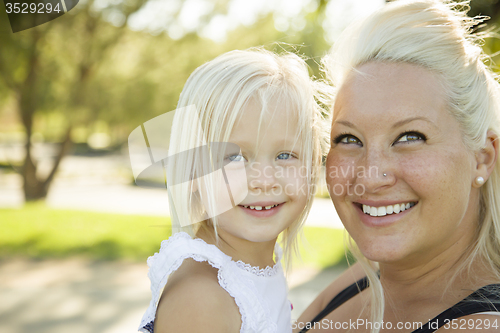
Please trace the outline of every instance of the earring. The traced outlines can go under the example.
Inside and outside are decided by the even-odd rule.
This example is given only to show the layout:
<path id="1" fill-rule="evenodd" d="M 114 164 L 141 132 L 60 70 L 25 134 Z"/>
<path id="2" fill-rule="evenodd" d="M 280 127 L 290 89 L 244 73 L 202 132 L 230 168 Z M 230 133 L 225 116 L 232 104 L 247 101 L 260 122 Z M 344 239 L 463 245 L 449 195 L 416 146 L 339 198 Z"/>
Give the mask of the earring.
<path id="1" fill-rule="evenodd" d="M 385 173 L 383 173 L 383 176 L 386 177 L 388 175 Z"/>
<path id="2" fill-rule="evenodd" d="M 481 186 L 485 183 L 485 181 L 483 177 L 479 176 L 475 178 L 475 181 L 476 185 Z"/>

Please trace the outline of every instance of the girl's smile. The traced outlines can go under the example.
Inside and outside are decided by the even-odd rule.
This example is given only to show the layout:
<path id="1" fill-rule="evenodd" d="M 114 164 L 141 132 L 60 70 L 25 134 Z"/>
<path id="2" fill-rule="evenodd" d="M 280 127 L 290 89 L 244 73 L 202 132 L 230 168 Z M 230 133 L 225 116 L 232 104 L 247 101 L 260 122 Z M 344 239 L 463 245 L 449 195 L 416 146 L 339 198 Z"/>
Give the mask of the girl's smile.
<path id="1" fill-rule="evenodd" d="M 245 181 L 248 188 L 248 196 L 234 208 L 218 216 L 217 221 L 221 236 L 230 237 L 256 242 L 270 241 L 274 242 L 280 233 L 291 225 L 300 216 L 306 205 L 308 194 L 307 174 L 303 171 L 304 165 L 302 155 L 302 142 L 298 139 L 299 125 L 294 116 L 275 100 L 264 107 L 255 99 L 251 99 L 243 110 L 240 117 L 235 124 L 228 141 L 241 147 L 241 152 L 227 157 L 230 161 L 236 161 L 245 165 L 247 180 L 237 179 L 238 183 Z M 285 121 L 275 121 L 281 118 Z"/>
<path id="2" fill-rule="evenodd" d="M 260 218 L 266 218 L 271 217 L 278 213 L 285 203 L 265 202 L 257 202 L 252 204 L 246 205 L 238 205 L 238 207 L 248 214 L 255 217 Z"/>

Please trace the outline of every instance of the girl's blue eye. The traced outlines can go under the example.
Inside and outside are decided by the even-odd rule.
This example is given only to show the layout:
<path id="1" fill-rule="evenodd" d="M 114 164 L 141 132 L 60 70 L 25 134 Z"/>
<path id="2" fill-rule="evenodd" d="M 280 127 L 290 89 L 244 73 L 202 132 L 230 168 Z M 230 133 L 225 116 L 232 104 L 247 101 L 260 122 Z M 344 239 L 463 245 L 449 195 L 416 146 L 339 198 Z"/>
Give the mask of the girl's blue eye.
<path id="1" fill-rule="evenodd" d="M 235 155 L 231 155 L 226 158 L 232 162 L 234 161 L 237 162 L 244 162 L 247 160 L 242 156 L 244 155 L 236 154 Z"/>
<path id="2" fill-rule="evenodd" d="M 288 152 L 283 152 L 285 153 L 280 153 L 277 157 L 278 160 L 287 160 L 295 157 L 292 153 Z"/>

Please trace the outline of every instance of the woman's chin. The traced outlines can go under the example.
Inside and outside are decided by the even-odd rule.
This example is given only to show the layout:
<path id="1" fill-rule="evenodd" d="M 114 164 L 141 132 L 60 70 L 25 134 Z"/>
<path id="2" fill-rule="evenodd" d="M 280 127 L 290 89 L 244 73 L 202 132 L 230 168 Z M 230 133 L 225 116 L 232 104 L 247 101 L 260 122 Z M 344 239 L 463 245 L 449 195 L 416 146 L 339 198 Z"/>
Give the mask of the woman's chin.
<path id="1" fill-rule="evenodd" d="M 360 246 L 358 245 L 360 251 L 364 257 L 371 261 L 382 263 L 395 263 L 402 260 L 408 256 L 406 249 L 400 244 L 388 242 L 385 242 L 376 242 L 372 245 L 360 243 L 357 243 L 362 245 Z"/>

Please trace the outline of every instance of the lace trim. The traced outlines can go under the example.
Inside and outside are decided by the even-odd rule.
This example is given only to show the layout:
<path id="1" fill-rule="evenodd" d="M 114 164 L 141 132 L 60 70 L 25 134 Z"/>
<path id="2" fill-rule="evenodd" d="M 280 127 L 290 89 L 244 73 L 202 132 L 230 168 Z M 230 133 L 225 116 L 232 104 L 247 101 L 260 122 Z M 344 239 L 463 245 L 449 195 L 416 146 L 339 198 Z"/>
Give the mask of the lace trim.
<path id="1" fill-rule="evenodd" d="M 265 268 L 260 268 L 257 266 L 253 266 L 244 262 L 240 260 L 239 260 L 235 262 L 237 267 L 241 269 L 249 272 L 255 275 L 265 277 L 270 277 L 275 275 L 279 272 L 280 264 L 278 261 L 274 266 L 268 266 Z"/>
<path id="2" fill-rule="evenodd" d="M 208 244 L 201 239 L 193 239 L 183 231 L 175 234 L 168 239 L 163 241 L 159 252 L 148 258 L 149 271 L 148 275 L 151 280 L 152 301 L 141 322 L 140 331 L 146 333 L 150 333 L 154 322 L 158 300 L 162 289 L 165 285 L 170 274 L 178 269 L 186 258 L 191 258 L 198 262 L 205 261 L 218 270 L 218 276 L 219 284 L 234 300 L 239 309 L 242 321 L 240 333 L 255 332 L 266 333 L 277 332 L 277 325 L 268 318 L 269 310 L 266 305 L 261 303 L 253 287 L 242 285 L 237 279 L 238 275 L 229 268 L 234 265 L 238 269 L 242 269 L 259 276 L 272 276 L 278 273 L 281 267 L 280 261 L 282 254 L 279 245 L 275 246 L 276 264 L 272 267 L 261 268 L 252 266 L 241 261 L 235 262 L 213 244 Z M 177 250 L 170 247 L 176 243 L 181 244 L 185 241 L 191 243 L 191 250 L 186 252 L 176 254 Z M 169 263 L 165 263 L 167 258 L 170 258 Z"/>

